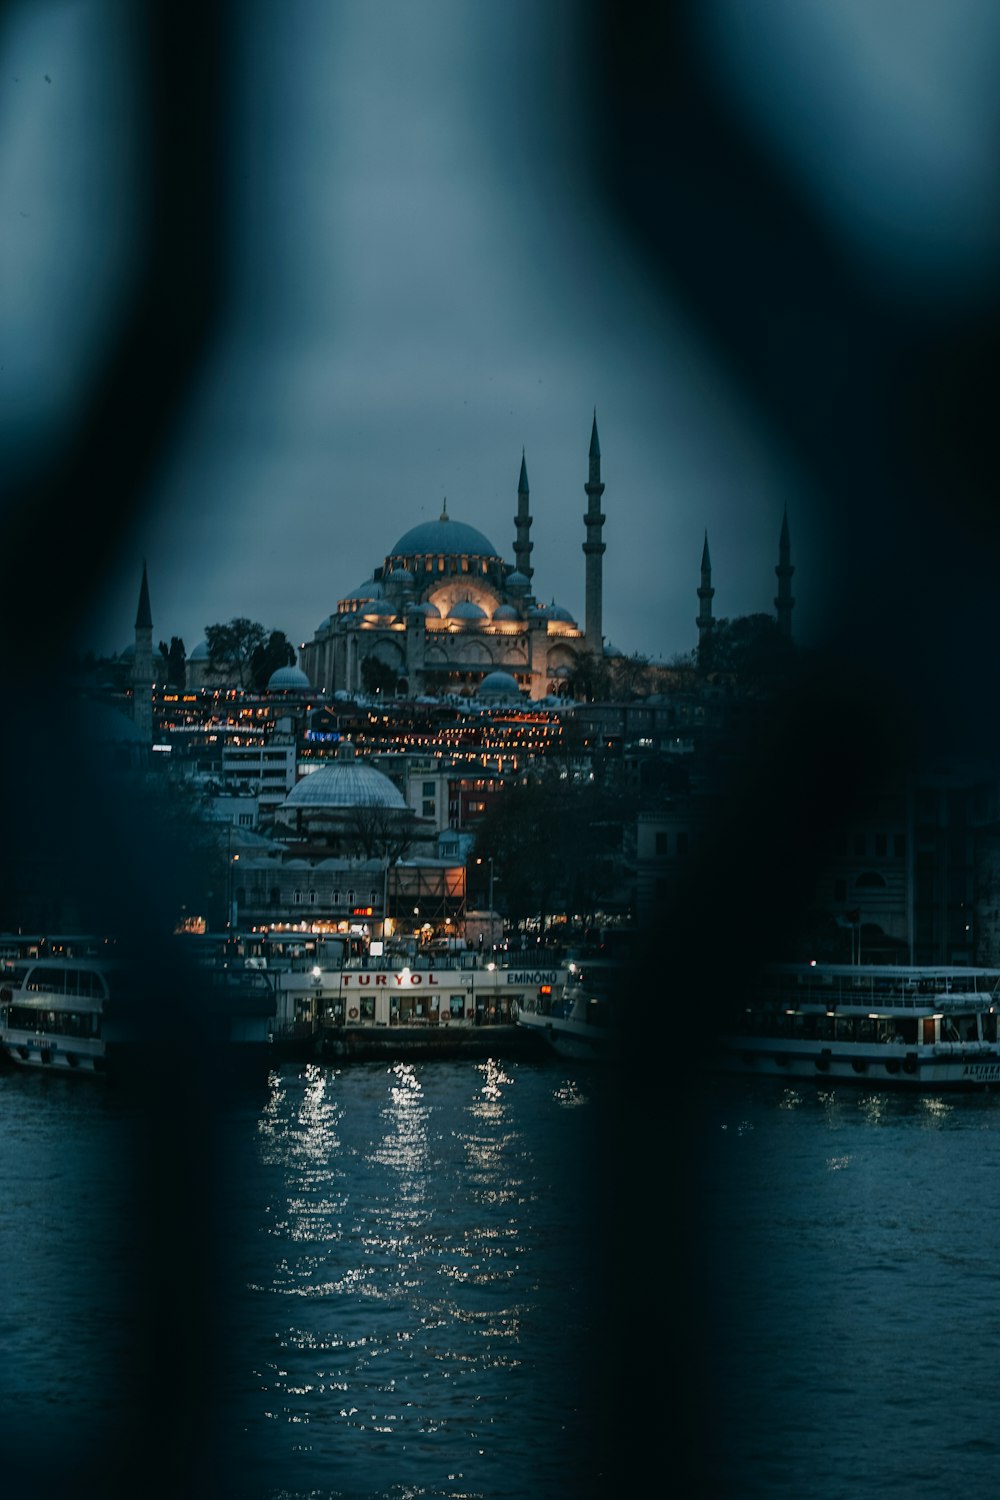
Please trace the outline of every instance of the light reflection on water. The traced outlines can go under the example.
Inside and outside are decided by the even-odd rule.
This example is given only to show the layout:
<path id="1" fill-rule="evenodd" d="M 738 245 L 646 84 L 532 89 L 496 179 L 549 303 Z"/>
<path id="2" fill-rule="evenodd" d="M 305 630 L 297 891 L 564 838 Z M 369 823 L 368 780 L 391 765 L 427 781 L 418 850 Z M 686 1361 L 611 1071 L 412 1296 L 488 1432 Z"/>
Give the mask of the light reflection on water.
<path id="1" fill-rule="evenodd" d="M 595 1112 L 586 1085 L 544 1070 L 491 1061 L 281 1071 L 273 1076 L 247 1171 L 257 1176 L 262 1196 L 240 1193 L 250 1218 L 233 1222 L 242 1242 L 249 1307 L 243 1334 L 252 1377 L 239 1420 L 261 1476 L 293 1472 L 326 1495 L 396 1495 L 410 1478 L 416 1495 L 533 1493 L 537 1484 L 557 1494 L 585 1459 L 583 1358 L 594 1310 L 584 1295 L 585 1256 L 567 1237 L 571 1225 L 584 1238 L 591 1213 L 585 1169 Z M 298 1309 L 291 1319 L 282 1309 L 291 1297 Z"/>
<path id="2" fill-rule="evenodd" d="M 281 1070 L 263 1094 L 228 1111 L 221 1145 L 220 1224 L 226 1258 L 226 1337 L 220 1344 L 200 1285 L 169 1304 L 194 1324 L 177 1348 L 195 1347 L 202 1326 L 214 1385 L 177 1363 L 168 1327 L 150 1349 L 144 1292 L 179 1274 L 176 1243 L 156 1249 L 130 1218 L 132 1121 L 112 1097 L 77 1080 L 0 1077 L 0 1245 L 5 1273 L 0 1329 L 0 1425 L 4 1496 L 112 1494 L 108 1469 L 117 1463 L 129 1493 L 153 1494 L 148 1418 L 164 1433 L 191 1419 L 181 1399 L 194 1382 L 226 1473 L 212 1481 L 213 1500 L 506 1496 L 589 1497 L 640 1491 L 616 1482 L 635 1455 L 666 1453 L 664 1427 L 678 1403 L 659 1404 L 636 1370 L 661 1376 L 664 1396 L 682 1367 L 705 1427 L 670 1427 L 669 1464 L 681 1465 L 685 1440 L 705 1473 L 688 1491 L 733 1500 L 839 1500 L 846 1494 L 920 1495 L 922 1500 L 992 1500 L 1000 1443 L 994 1434 L 993 1388 L 1000 1355 L 995 1225 L 1000 1217 L 1000 1178 L 991 1168 L 1000 1134 L 1000 1095 L 902 1098 L 859 1090 L 735 1086 L 685 1096 L 673 1115 L 659 1090 L 645 1119 L 664 1128 L 614 1139 L 634 1159 L 611 1242 L 595 1221 L 606 1207 L 593 1161 L 611 1120 L 597 1075 L 585 1070 L 490 1062 Z M 595 1464 L 605 1410 L 591 1389 L 605 1309 L 624 1315 L 624 1360 L 607 1367 L 626 1400 L 612 1411 L 610 1471 Z M 609 1303 L 606 1267 L 587 1254 L 592 1242 L 626 1256 L 625 1299 Z M 180 1248 L 195 1241 L 194 1272 L 212 1287 L 213 1243 L 184 1227 Z M 685 1230 L 678 1207 L 692 1219 L 693 1254 L 680 1280 L 671 1257 Z M 163 1379 L 148 1407 L 131 1381 L 149 1358 Z M 676 1163 L 693 1163 L 699 1202 L 672 1193 Z M 928 1400 L 941 1390 L 962 1420 L 928 1421 Z M 121 1443 L 134 1419 L 143 1438 L 138 1471 Z M 684 1309 L 690 1309 L 691 1343 L 675 1353 Z M 670 1318 L 657 1325 L 658 1295 Z"/>

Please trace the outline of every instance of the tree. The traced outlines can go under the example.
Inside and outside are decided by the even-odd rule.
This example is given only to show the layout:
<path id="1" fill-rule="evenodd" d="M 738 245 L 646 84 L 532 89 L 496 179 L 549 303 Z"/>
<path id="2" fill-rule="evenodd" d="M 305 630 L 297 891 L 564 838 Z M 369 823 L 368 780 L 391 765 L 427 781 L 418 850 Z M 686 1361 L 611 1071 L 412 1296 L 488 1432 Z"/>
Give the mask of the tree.
<path id="1" fill-rule="evenodd" d="M 404 857 L 413 845 L 416 829 L 414 815 L 409 809 L 405 811 L 380 804 L 358 804 L 352 810 L 344 828 L 344 842 L 350 853 L 356 853 L 365 859 L 386 859 L 391 863 Z"/>
<path id="2" fill-rule="evenodd" d="M 635 816 L 635 798 L 611 786 L 572 782 L 557 770 L 548 768 L 536 777 L 506 786 L 478 829 L 474 856 L 492 860 L 498 902 L 514 921 L 537 916 L 543 928 L 547 916 L 562 909 L 590 916 L 603 898 L 615 895 L 619 874 L 623 829 Z"/>
<path id="3" fill-rule="evenodd" d="M 282 667 L 295 664 L 296 653 L 283 631 L 272 629 L 266 643 L 255 647 L 251 653 L 250 667 L 252 686 L 259 691 L 266 689 L 270 676 Z"/>
<path id="4" fill-rule="evenodd" d="M 630 656 L 619 656 L 610 658 L 610 671 L 613 696 L 620 699 L 631 699 L 648 694 L 651 690 L 651 681 L 652 671 L 648 657 L 637 653 Z"/>
<path id="5" fill-rule="evenodd" d="M 395 670 L 374 655 L 363 658 L 360 667 L 361 679 L 366 692 L 371 695 L 391 695 L 396 690 L 397 676 Z"/>
<path id="6" fill-rule="evenodd" d="M 612 679 L 607 657 L 585 649 L 579 653 L 572 668 L 568 669 L 565 681 L 573 697 L 581 701 L 606 701 L 610 698 Z"/>
<path id="7" fill-rule="evenodd" d="M 265 646 L 268 638 L 263 625 L 243 617 L 236 617 L 227 624 L 210 625 L 206 627 L 206 639 L 211 670 L 221 676 L 234 678 L 242 688 L 250 687 L 253 678 L 253 657 L 255 651 Z"/>
<path id="8" fill-rule="evenodd" d="M 794 645 L 772 616 L 758 613 L 734 618 L 716 620 L 699 645 L 698 666 L 703 673 L 733 677 L 743 686 L 773 686 L 787 673 L 794 656 Z"/>
<path id="9" fill-rule="evenodd" d="M 577 657 L 575 665 L 567 670 L 563 681 L 553 683 L 553 688 L 562 689 L 565 685 L 575 698 L 582 701 L 605 702 L 623 699 L 628 700 L 647 695 L 660 687 L 663 669 L 651 664 L 647 657 L 638 653 L 628 656 L 606 656 L 600 653 L 584 650 Z"/>
<path id="10" fill-rule="evenodd" d="M 166 682 L 173 687 L 183 688 L 185 681 L 186 652 L 183 640 L 173 635 L 168 648 L 165 642 L 159 642 L 159 651 L 165 665 Z"/>

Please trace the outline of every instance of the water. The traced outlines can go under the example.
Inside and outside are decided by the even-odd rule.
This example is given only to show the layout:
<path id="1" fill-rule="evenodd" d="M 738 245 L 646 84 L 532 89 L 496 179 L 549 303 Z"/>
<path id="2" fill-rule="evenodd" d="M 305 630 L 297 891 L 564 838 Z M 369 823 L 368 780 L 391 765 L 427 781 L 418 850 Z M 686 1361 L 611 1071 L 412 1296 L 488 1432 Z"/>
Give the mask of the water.
<path id="1" fill-rule="evenodd" d="M 997 1463 L 993 1378 L 999 1363 L 996 1148 L 1000 1103 L 992 1094 L 935 1101 L 735 1082 L 678 1090 L 653 1054 L 638 1060 L 622 1091 L 586 1065 L 457 1062 L 284 1069 L 213 1116 L 190 1079 L 175 1079 L 154 1110 L 89 1080 L 2 1074 L 0 1404 L 5 1495 L 281 1497 L 558 1497 L 642 1493 L 835 1500 L 847 1495 L 993 1496 Z"/>

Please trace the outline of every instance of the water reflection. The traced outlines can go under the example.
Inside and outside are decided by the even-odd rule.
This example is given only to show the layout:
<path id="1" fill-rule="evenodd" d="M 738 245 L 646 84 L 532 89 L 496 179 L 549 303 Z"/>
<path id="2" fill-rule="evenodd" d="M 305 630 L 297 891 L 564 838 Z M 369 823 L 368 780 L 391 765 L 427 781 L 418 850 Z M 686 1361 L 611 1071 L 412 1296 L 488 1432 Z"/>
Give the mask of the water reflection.
<path id="1" fill-rule="evenodd" d="M 538 1453 L 552 1443 L 546 1400 L 524 1409 L 523 1393 L 569 1377 L 556 1355 L 568 1331 L 579 1345 L 586 1306 L 576 1305 L 568 1228 L 579 1219 L 582 1178 L 567 1170 L 586 1121 L 585 1096 L 571 1078 L 554 1094 L 546 1075 L 489 1059 L 477 1065 L 400 1063 L 334 1070 L 314 1067 L 274 1077 L 267 1106 L 257 1123 L 258 1187 L 267 1200 L 257 1204 L 252 1269 L 245 1282 L 252 1297 L 247 1430 L 263 1423 L 266 1450 L 294 1462 L 322 1494 L 403 1493 L 399 1482 L 415 1462 L 429 1476 L 423 1494 L 485 1494 L 485 1473 L 517 1472 L 526 1442 Z M 361 1491 L 330 1479 L 332 1456 L 343 1472 L 381 1464 L 393 1481 Z"/>

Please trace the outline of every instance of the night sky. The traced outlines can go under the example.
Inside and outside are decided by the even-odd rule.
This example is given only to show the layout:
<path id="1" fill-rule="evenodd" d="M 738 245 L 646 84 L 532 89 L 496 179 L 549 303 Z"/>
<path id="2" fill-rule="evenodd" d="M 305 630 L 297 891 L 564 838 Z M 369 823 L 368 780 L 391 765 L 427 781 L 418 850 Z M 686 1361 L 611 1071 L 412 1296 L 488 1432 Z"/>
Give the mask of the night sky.
<path id="1" fill-rule="evenodd" d="M 7 231 L 0 242 L 5 330 L 0 435 L 16 505 L 60 509 L 66 527 L 67 633 L 80 648 L 116 653 L 131 641 L 141 562 L 148 559 L 155 639 L 181 635 L 190 653 L 211 623 L 246 614 L 300 642 L 370 573 L 404 530 L 442 511 L 481 529 L 510 561 L 522 447 L 530 475 L 536 593 L 583 616 L 583 491 L 592 411 L 597 408 L 606 488 L 604 635 L 615 648 L 665 660 L 694 646 L 702 537 L 708 529 L 718 616 L 772 610 L 781 515 L 789 509 L 798 639 L 891 656 L 924 628 L 927 663 L 988 628 L 983 589 L 996 558 L 985 419 L 994 371 L 998 205 L 993 84 L 1000 18 L 986 0 L 937 5 L 708 0 L 694 7 L 432 3 L 147 6 L 30 3 L 4 13 L 0 169 Z M 90 557 L 85 587 L 73 567 L 85 538 Z"/>

